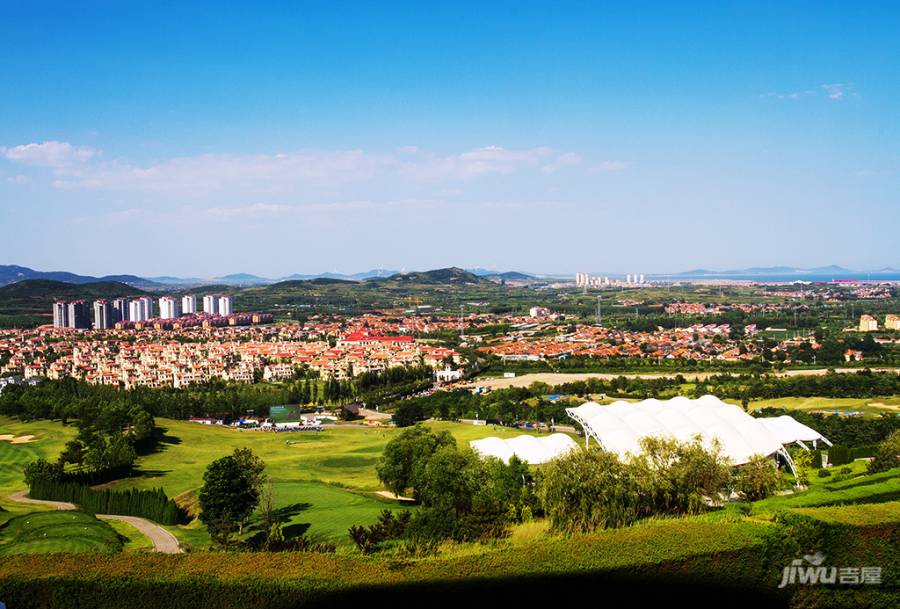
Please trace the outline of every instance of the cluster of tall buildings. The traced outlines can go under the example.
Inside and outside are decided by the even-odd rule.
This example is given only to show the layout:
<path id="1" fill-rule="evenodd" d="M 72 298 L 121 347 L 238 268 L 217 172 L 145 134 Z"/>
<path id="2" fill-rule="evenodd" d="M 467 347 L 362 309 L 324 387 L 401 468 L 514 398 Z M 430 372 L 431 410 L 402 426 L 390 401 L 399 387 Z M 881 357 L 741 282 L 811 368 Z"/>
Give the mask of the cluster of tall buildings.
<path id="1" fill-rule="evenodd" d="M 627 274 L 624 281 L 616 279 L 611 281 L 608 276 L 601 277 L 579 272 L 575 274 L 576 287 L 607 287 L 613 285 L 621 285 L 632 286 L 645 284 L 644 274 Z"/>
<path id="2" fill-rule="evenodd" d="M 53 304 L 53 326 L 61 328 L 88 329 L 92 327 L 99 330 L 113 328 L 116 323 L 127 321 L 134 322 L 143 322 L 155 318 L 153 299 L 149 296 L 142 296 L 134 299 L 118 298 L 112 300 L 100 299 L 93 302 L 93 316 L 89 306 L 83 299 L 69 302 L 58 301 Z M 193 295 L 185 295 L 180 300 L 171 296 L 163 296 L 158 299 L 159 319 L 175 319 L 183 315 L 197 314 L 197 297 Z M 222 315 L 231 315 L 233 311 L 232 297 L 227 295 L 205 295 L 203 299 L 203 313 Z"/>

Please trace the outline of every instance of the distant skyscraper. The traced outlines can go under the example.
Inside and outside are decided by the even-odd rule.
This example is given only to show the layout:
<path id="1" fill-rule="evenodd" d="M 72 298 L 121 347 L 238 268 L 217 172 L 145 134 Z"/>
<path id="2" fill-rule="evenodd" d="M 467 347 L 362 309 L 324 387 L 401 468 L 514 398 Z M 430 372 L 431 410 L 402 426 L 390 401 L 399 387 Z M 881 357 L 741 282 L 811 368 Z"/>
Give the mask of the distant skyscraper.
<path id="1" fill-rule="evenodd" d="M 129 319 L 129 302 L 127 298 L 121 297 L 113 300 L 113 322 L 128 321 Z"/>
<path id="2" fill-rule="evenodd" d="M 174 319 L 179 316 L 178 305 L 178 301 L 170 296 L 164 296 L 159 299 L 159 316 L 163 319 Z"/>
<path id="3" fill-rule="evenodd" d="M 86 302 L 82 300 L 79 300 L 68 303 L 68 323 L 70 328 L 81 329 L 86 329 L 90 328 L 90 314 L 88 306 Z"/>
<path id="4" fill-rule="evenodd" d="M 204 313 L 213 314 L 218 313 L 218 305 L 219 301 L 217 295 L 206 295 L 203 299 L 203 309 Z"/>
<path id="5" fill-rule="evenodd" d="M 188 294 L 182 297 L 182 314 L 185 315 L 193 314 L 197 312 L 197 305 L 196 296 Z"/>
<path id="6" fill-rule="evenodd" d="M 67 304 L 63 301 L 56 301 L 53 306 L 53 327 L 62 328 L 68 327 L 68 313 Z"/>
<path id="7" fill-rule="evenodd" d="M 115 322 L 114 321 L 114 311 L 110 302 L 104 299 L 101 299 L 94 301 L 93 306 L 94 320 L 93 325 L 94 329 L 101 330 L 111 328 Z"/>
<path id="8" fill-rule="evenodd" d="M 219 297 L 218 302 L 218 311 L 220 315 L 228 315 L 232 314 L 232 300 L 231 296 L 224 295 Z"/>

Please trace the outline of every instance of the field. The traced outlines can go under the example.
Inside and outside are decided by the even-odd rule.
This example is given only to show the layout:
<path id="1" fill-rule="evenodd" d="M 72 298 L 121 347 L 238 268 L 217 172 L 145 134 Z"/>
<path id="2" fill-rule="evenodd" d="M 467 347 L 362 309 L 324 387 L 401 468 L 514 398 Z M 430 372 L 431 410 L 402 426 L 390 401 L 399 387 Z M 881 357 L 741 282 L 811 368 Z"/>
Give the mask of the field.
<path id="1" fill-rule="evenodd" d="M 72 511 L 49 511 L 25 514 L 7 520 L 0 528 L 0 555 L 72 552 L 97 552 L 112 553 L 121 551 L 123 543 L 116 531 L 107 524 L 98 520 L 93 515 Z"/>

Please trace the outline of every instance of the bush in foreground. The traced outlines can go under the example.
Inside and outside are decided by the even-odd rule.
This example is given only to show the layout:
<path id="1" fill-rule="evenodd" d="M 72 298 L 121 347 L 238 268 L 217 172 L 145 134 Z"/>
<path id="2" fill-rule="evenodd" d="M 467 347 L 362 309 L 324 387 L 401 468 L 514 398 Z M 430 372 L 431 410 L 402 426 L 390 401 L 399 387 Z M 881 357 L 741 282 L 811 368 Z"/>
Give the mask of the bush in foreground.
<path id="1" fill-rule="evenodd" d="M 772 495 L 778 488 L 780 481 L 780 473 L 772 459 L 762 455 L 753 456 L 752 460 L 741 467 L 736 477 L 735 484 L 735 489 L 742 499 L 749 501 L 756 501 Z M 818 473 L 820 477 L 831 475 L 829 470 L 821 469 Z"/>

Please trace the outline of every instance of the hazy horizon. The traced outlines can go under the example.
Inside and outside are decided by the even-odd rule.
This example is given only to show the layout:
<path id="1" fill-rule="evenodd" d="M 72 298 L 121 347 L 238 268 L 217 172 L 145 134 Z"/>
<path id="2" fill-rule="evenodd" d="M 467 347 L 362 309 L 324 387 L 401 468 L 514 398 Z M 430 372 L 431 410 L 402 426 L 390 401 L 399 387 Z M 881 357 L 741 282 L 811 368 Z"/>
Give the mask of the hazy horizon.
<path id="1" fill-rule="evenodd" d="M 896 236 L 900 230 L 900 82 L 889 58 L 900 56 L 900 5 L 796 3 L 786 6 L 745 3 L 697 5 L 569 4 L 374 5 L 370 4 L 206 7 L 40 2 L 0 5 L 0 34 L 7 43 L 0 125 L 0 259 L 44 271 L 61 270 L 88 275 L 123 274 L 210 277 L 242 272 L 268 277 L 384 269 L 487 268 L 549 274 L 588 272 L 653 274 L 775 266 L 817 267 L 835 264 L 859 271 L 900 266 Z"/>

